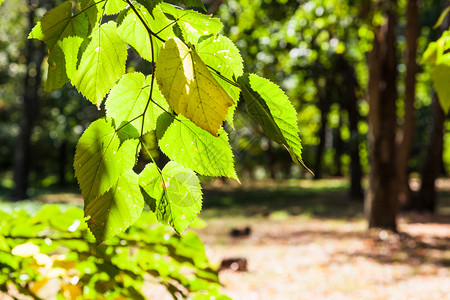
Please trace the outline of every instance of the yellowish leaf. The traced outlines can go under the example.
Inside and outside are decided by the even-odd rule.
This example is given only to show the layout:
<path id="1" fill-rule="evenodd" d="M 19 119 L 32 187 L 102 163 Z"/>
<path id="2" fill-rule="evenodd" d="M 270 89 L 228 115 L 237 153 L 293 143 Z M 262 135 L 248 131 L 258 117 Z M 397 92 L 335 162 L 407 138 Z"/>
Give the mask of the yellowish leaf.
<path id="1" fill-rule="evenodd" d="M 201 58 L 194 50 L 189 48 L 179 39 L 175 37 L 166 41 L 162 48 L 156 64 L 156 69 L 155 76 L 161 91 L 171 108 L 178 114 L 185 116 L 201 128 L 216 136 L 220 127 L 225 119 L 228 112 L 228 108 L 235 103 L 232 99 L 214 78 Z"/>

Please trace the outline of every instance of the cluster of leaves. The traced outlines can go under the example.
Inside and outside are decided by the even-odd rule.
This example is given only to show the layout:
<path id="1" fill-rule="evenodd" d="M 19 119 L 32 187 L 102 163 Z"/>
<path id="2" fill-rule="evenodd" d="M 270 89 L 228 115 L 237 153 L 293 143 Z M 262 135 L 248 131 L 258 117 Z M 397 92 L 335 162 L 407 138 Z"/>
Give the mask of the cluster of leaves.
<path id="1" fill-rule="evenodd" d="M 144 212 L 139 220 L 125 233 L 120 234 L 97 247 L 95 240 L 85 224 L 82 210 L 78 208 L 71 208 L 63 212 L 57 205 L 46 205 L 36 215 L 31 216 L 24 211 L 18 211 L 11 214 L 0 212 L 0 291 L 14 296 L 18 293 L 32 296 L 35 299 L 75 299 L 80 296 L 84 299 L 143 299 L 142 285 L 156 283 L 164 285 L 174 298 L 188 296 L 194 299 L 209 299 L 213 296 L 217 299 L 228 299 L 228 297 L 220 295 L 217 272 L 211 269 L 202 243 L 196 234 L 190 231 L 181 238 L 169 227 L 157 223 L 153 213 Z"/>
<path id="2" fill-rule="evenodd" d="M 232 150 L 222 125 L 225 120 L 233 127 L 233 116 L 238 100 L 243 97 L 249 113 L 264 130 L 268 137 L 286 147 L 295 162 L 301 166 L 301 145 L 298 131 L 296 111 L 282 90 L 268 80 L 253 74 L 243 74 L 243 62 L 238 50 L 231 40 L 220 34 L 223 26 L 219 19 L 193 10 L 184 9 L 161 1 L 139 0 L 82 0 L 74 6 L 72 2 L 66 2 L 47 12 L 30 33 L 30 37 L 45 41 L 49 50 L 49 67 L 45 87 L 47 91 L 59 88 L 69 82 L 90 101 L 100 109 L 105 98 L 106 117 L 94 121 L 84 133 L 78 142 L 74 163 L 75 172 L 85 201 L 84 211 L 91 231 L 99 243 L 123 231 L 136 221 L 147 203 L 161 223 L 170 225 L 180 234 L 202 209 L 202 192 L 197 174 L 208 176 L 224 176 L 237 179 Z M 171 161 L 164 166 L 158 166 L 143 141 L 144 134 L 155 130 L 159 148 Z M 125 73 L 129 48 L 153 65 L 151 75 L 137 72 Z M 140 152 L 145 152 L 152 160 L 139 175 L 133 169 Z M 183 4 L 205 9 L 201 1 L 184 0 Z"/>

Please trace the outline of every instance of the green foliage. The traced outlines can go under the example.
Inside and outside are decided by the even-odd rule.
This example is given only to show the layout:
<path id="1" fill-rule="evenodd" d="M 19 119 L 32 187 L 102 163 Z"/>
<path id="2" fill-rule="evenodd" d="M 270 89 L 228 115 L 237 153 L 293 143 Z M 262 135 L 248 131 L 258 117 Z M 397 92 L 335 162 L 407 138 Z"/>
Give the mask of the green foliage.
<path id="1" fill-rule="evenodd" d="M 242 93 L 249 108 L 255 103 L 258 109 L 249 109 L 268 136 L 288 149 L 294 161 L 301 164 L 301 145 L 296 122 L 296 112 L 281 89 L 272 83 L 255 75 L 243 75 L 243 62 L 239 51 L 230 39 L 220 34 L 223 25 L 219 19 L 193 10 L 184 9 L 156 0 L 94 2 L 90 0 L 82 0 L 73 10 L 71 2 L 66 2 L 46 13 L 30 34 L 30 38 L 35 38 L 45 42 L 49 49 L 49 70 L 46 83 L 47 90 L 58 88 L 68 81 L 99 109 L 106 96 L 106 116 L 95 121 L 87 128 L 78 142 L 74 162 L 75 173 L 84 198 L 84 213 L 89 228 L 99 243 L 127 229 L 142 213 L 144 202 L 148 204 L 160 222 L 171 226 L 179 233 L 186 229 L 200 211 L 202 204 L 201 186 L 196 173 L 208 176 L 225 176 L 237 179 L 232 150 L 228 141 L 228 135 L 222 127 L 225 120 L 233 125 L 233 114 Z M 151 63 L 152 69 L 150 75 L 137 72 L 125 73 L 129 46 L 144 59 Z M 147 133 L 153 134 L 159 147 L 171 160 L 164 166 L 158 165 L 145 137 Z M 152 161 L 138 174 L 135 167 L 141 151 Z M 187 7 L 205 8 L 200 0 L 180 1 Z"/>
<path id="2" fill-rule="evenodd" d="M 142 286 L 155 281 L 166 287 L 168 293 L 181 295 L 185 298 L 212 297 L 216 299 L 229 299 L 219 293 L 218 275 L 210 266 L 200 239 L 192 232 L 187 232 L 182 239 L 168 227 L 157 224 L 153 213 L 144 212 L 132 227 L 98 247 L 84 222 L 83 212 L 77 208 L 71 208 L 65 211 L 54 205 L 46 205 L 33 217 L 21 210 L 8 214 L 0 211 L 0 290 L 8 293 L 13 286 L 22 294 L 30 296 L 35 299 L 47 299 L 55 297 L 59 299 L 143 299 Z"/>
<path id="3" fill-rule="evenodd" d="M 446 79 L 450 76 L 450 53 L 447 52 L 450 48 L 450 31 L 445 31 L 439 39 L 438 41 L 430 43 L 428 47 L 423 56 L 423 61 L 431 67 L 431 76 L 433 83 L 433 85 L 438 95 L 439 101 L 443 110 L 447 114 L 450 109 L 450 87 Z"/>

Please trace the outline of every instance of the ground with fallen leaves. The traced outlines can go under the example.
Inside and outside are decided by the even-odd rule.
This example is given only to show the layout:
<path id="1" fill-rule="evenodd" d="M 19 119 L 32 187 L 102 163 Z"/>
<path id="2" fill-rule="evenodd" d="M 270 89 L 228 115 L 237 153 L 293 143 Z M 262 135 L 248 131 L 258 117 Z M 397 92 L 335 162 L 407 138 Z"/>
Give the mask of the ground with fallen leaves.
<path id="1" fill-rule="evenodd" d="M 208 226 L 197 231 L 206 244 L 208 256 L 218 265 L 225 258 L 246 258 L 248 263 L 248 272 L 242 272 L 226 269 L 219 272 L 225 293 L 234 299 L 425 299 L 450 299 L 450 218 L 448 202 L 449 182 L 441 182 L 440 207 L 438 215 L 402 214 L 399 220 L 399 234 L 381 230 L 368 231 L 362 212 L 362 204 L 349 202 L 339 181 L 322 182 L 324 189 L 317 192 L 306 193 L 307 200 L 301 198 L 306 194 L 296 194 L 295 189 L 309 189 L 307 182 L 275 183 L 245 183 L 240 187 L 208 186 L 205 201 L 212 198 L 213 205 L 201 214 Z M 252 232 L 245 237 L 231 237 L 230 232 L 234 229 L 242 229 L 249 226 Z M 225 207 L 227 200 L 234 205 L 230 208 Z M 290 194 L 283 194 L 286 189 L 291 190 Z M 232 202 L 241 197 L 241 203 Z M 258 196 L 262 204 L 258 206 Z"/>

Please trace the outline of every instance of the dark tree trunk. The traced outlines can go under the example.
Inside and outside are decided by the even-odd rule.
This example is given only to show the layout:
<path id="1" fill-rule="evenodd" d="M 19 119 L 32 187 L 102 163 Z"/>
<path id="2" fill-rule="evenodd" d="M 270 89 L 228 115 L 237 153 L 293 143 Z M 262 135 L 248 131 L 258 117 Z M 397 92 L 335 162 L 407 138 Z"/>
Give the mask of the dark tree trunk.
<path id="1" fill-rule="evenodd" d="M 359 150 L 360 142 L 358 127 L 358 121 L 360 120 L 360 116 L 357 105 L 358 99 L 356 95 L 356 91 L 358 87 L 357 81 L 354 69 L 343 56 L 341 56 L 340 65 L 344 73 L 343 73 L 347 96 L 344 102 L 345 109 L 348 113 L 350 136 L 349 146 L 350 154 L 350 184 L 349 195 L 352 200 L 362 201 L 364 196 L 361 182 L 362 180 L 362 169 L 360 159 L 360 154 Z"/>
<path id="2" fill-rule="evenodd" d="M 437 198 L 435 186 L 435 181 L 440 172 L 443 149 L 443 139 L 445 115 L 438 101 L 437 95 L 434 95 L 432 105 L 432 125 L 430 138 L 430 142 L 427 148 L 427 152 L 423 168 L 421 174 L 422 182 L 418 197 L 414 202 L 414 209 L 421 211 L 435 212 L 436 208 Z"/>
<path id="3" fill-rule="evenodd" d="M 342 120 L 342 110 L 340 107 L 340 112 L 339 119 L 338 128 L 336 128 L 334 138 L 334 146 L 335 152 L 334 159 L 334 163 L 336 167 L 335 171 L 333 175 L 339 177 L 343 176 L 341 158 L 344 152 L 343 146 L 343 142 L 341 136 L 341 130 L 343 121 Z"/>
<path id="4" fill-rule="evenodd" d="M 39 91 L 41 80 L 41 65 L 46 54 L 44 44 L 34 40 L 28 39 L 25 46 L 24 55 L 26 59 L 26 65 L 27 71 L 25 76 L 23 90 L 21 118 L 19 123 L 20 131 L 17 142 L 15 155 L 14 168 L 14 189 L 12 195 L 12 199 L 16 201 L 26 199 L 28 196 L 27 191 L 29 184 L 28 180 L 30 168 L 31 140 L 31 136 L 34 124 L 35 118 L 37 114 L 39 98 Z M 33 1 L 31 0 L 28 2 L 30 10 L 28 14 L 29 32 L 34 25 L 35 7 Z"/>
<path id="5" fill-rule="evenodd" d="M 319 108 L 321 112 L 321 123 L 318 134 L 319 139 L 319 143 L 317 147 L 314 167 L 313 170 L 315 174 L 314 179 L 318 179 L 322 178 L 322 169 L 321 167 L 323 155 L 325 148 L 326 136 L 327 122 L 327 118 L 329 113 L 330 107 L 330 103 L 327 91 L 324 95 L 320 95 L 320 91 L 318 91 L 319 97 Z M 318 90 L 320 87 L 318 84 L 317 86 Z"/>
<path id="6" fill-rule="evenodd" d="M 409 184 L 409 180 L 408 163 L 413 142 L 415 130 L 415 109 L 414 105 L 415 101 L 416 76 L 417 72 L 417 64 L 416 60 L 417 54 L 417 40 L 419 32 L 419 12 L 417 0 L 409 0 L 407 6 L 406 48 L 405 53 L 406 66 L 405 87 L 404 114 L 404 120 L 402 128 L 397 136 L 398 144 L 397 170 L 398 180 L 398 200 L 400 204 L 404 204 L 410 201 L 411 191 Z"/>
<path id="7" fill-rule="evenodd" d="M 369 220 L 369 228 L 376 227 L 385 228 L 396 231 L 396 219 L 398 207 L 397 198 L 397 174 L 395 165 L 396 159 L 395 134 L 396 132 L 397 66 L 395 41 L 396 11 L 396 0 L 385 1 L 384 13 L 386 22 L 376 30 L 372 49 L 368 56 L 369 70 L 369 113 L 368 117 L 369 131 L 369 153 L 370 163 L 369 188 L 366 194 L 365 205 Z"/>

